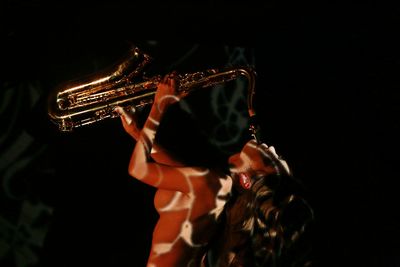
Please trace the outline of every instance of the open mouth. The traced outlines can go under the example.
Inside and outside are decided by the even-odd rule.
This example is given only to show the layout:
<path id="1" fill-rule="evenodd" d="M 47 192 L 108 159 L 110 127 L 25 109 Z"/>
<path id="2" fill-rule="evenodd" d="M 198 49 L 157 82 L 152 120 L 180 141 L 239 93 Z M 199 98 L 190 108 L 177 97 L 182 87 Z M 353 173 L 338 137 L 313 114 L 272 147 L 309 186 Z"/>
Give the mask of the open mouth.
<path id="1" fill-rule="evenodd" d="M 242 187 L 246 189 L 250 189 L 251 185 L 251 180 L 250 176 L 249 176 L 245 173 L 239 173 L 239 180 Z"/>

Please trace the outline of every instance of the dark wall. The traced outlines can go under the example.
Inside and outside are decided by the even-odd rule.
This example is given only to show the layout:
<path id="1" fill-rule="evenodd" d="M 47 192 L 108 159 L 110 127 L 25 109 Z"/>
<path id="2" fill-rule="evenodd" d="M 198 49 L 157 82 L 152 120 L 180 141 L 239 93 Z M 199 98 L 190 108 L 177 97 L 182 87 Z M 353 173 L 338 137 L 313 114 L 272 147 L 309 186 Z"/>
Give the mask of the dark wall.
<path id="1" fill-rule="evenodd" d="M 154 190 L 130 178 L 127 174 L 127 165 L 134 143 L 123 131 L 117 119 L 66 135 L 59 133 L 47 117 L 46 96 L 60 83 L 102 70 L 120 58 L 133 44 L 142 47 L 154 57 L 154 72 L 165 73 L 172 69 L 193 70 L 223 65 L 228 62 L 247 63 L 255 66 L 258 74 L 255 106 L 266 143 L 274 145 L 291 165 L 295 173 L 307 186 L 317 219 L 316 251 L 324 266 L 399 266 L 398 223 L 396 219 L 396 139 L 399 126 L 399 82 L 398 21 L 396 9 L 376 3 L 315 3 L 311 1 L 300 3 L 206 1 L 202 2 L 156 1 L 126 3 L 122 1 L 73 1 L 48 4 L 41 1 L 6 1 L 1 4 L 2 65 L 0 118 L 3 130 L 0 139 L 2 195 L 1 214 L 1 266 L 75 266 L 80 264 L 118 266 L 144 266 L 156 217 L 152 204 Z"/>

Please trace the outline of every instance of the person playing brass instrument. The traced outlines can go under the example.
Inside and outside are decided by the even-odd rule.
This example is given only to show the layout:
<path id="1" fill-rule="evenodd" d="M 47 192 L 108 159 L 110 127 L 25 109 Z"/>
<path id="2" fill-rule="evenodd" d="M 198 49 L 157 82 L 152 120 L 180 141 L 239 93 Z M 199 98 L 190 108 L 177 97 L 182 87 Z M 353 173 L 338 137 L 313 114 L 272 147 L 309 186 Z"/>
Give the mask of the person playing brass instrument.
<path id="1" fill-rule="evenodd" d="M 139 128 L 134 115 L 119 107 L 114 110 L 120 114 L 123 128 L 136 142 L 129 164 L 128 171 L 131 176 L 157 189 L 154 199 L 154 204 L 159 216 L 153 232 L 151 249 L 148 258 L 147 267 L 244 266 L 314 266 L 308 257 L 307 231 L 313 220 L 313 211 L 302 196 L 299 183 L 294 179 L 286 162 L 275 151 L 274 147 L 261 143 L 254 138 L 249 138 L 241 150 L 230 156 L 226 165 L 219 168 L 211 168 L 207 166 L 192 166 L 174 158 L 170 152 L 155 143 L 155 136 L 167 109 L 182 99 L 177 90 L 177 83 L 173 75 L 166 75 L 159 83 L 150 112 L 142 128 Z"/>

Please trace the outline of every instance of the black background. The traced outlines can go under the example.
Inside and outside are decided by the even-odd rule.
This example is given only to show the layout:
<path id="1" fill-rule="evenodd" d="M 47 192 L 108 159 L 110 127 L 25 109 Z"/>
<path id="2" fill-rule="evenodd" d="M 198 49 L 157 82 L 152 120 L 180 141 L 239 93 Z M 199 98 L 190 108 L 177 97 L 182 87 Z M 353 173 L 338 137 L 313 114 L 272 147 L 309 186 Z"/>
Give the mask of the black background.
<path id="1" fill-rule="evenodd" d="M 218 56 L 224 45 L 254 48 L 259 87 L 256 105 L 264 134 L 291 163 L 296 173 L 308 185 L 317 220 L 316 251 L 324 266 L 400 266 L 397 212 L 397 174 L 396 170 L 399 105 L 399 75 L 398 8 L 370 1 L 327 1 L 323 4 L 310 1 L 298 3 L 272 1 L 263 3 L 255 1 L 201 1 L 187 2 L 154 0 L 141 2 L 107 1 L 63 1 L 51 3 L 40 1 L 4 1 L 1 5 L 2 47 L 1 51 L 2 71 L 1 80 L 14 83 L 40 81 L 45 93 L 22 125 L 38 142 L 49 145 L 47 164 L 56 170 L 54 177 L 32 179 L 34 192 L 55 209 L 41 256 L 43 266 L 100 266 L 144 266 L 152 226 L 156 218 L 152 206 L 152 189 L 130 179 L 125 171 L 134 143 L 125 135 L 117 120 L 69 135 L 60 135 L 48 121 L 45 108 L 45 94 L 59 83 L 98 70 L 119 58 L 131 44 L 144 44 L 146 40 L 157 40 L 161 46 L 151 52 L 161 66 L 166 66 L 171 59 L 194 43 L 200 44 L 204 52 L 194 63 L 194 68 L 220 63 Z"/>

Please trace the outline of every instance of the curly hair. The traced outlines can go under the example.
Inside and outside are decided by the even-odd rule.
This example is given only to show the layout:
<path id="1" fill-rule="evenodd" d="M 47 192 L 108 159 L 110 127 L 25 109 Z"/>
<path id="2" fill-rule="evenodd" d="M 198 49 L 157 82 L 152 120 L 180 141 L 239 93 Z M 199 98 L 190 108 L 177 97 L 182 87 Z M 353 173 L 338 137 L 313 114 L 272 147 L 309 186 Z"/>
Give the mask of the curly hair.
<path id="1" fill-rule="evenodd" d="M 302 186 L 284 167 L 279 159 L 267 156 L 265 164 L 274 165 L 275 172 L 265 176 L 253 177 L 253 182 L 250 190 L 233 190 L 231 198 L 225 207 L 225 213 L 221 221 L 221 233 L 212 244 L 211 252 L 211 266 L 229 267 L 287 267 L 312 266 L 312 262 L 309 258 L 311 246 L 308 232 L 314 218 L 313 211 L 302 195 Z"/>

